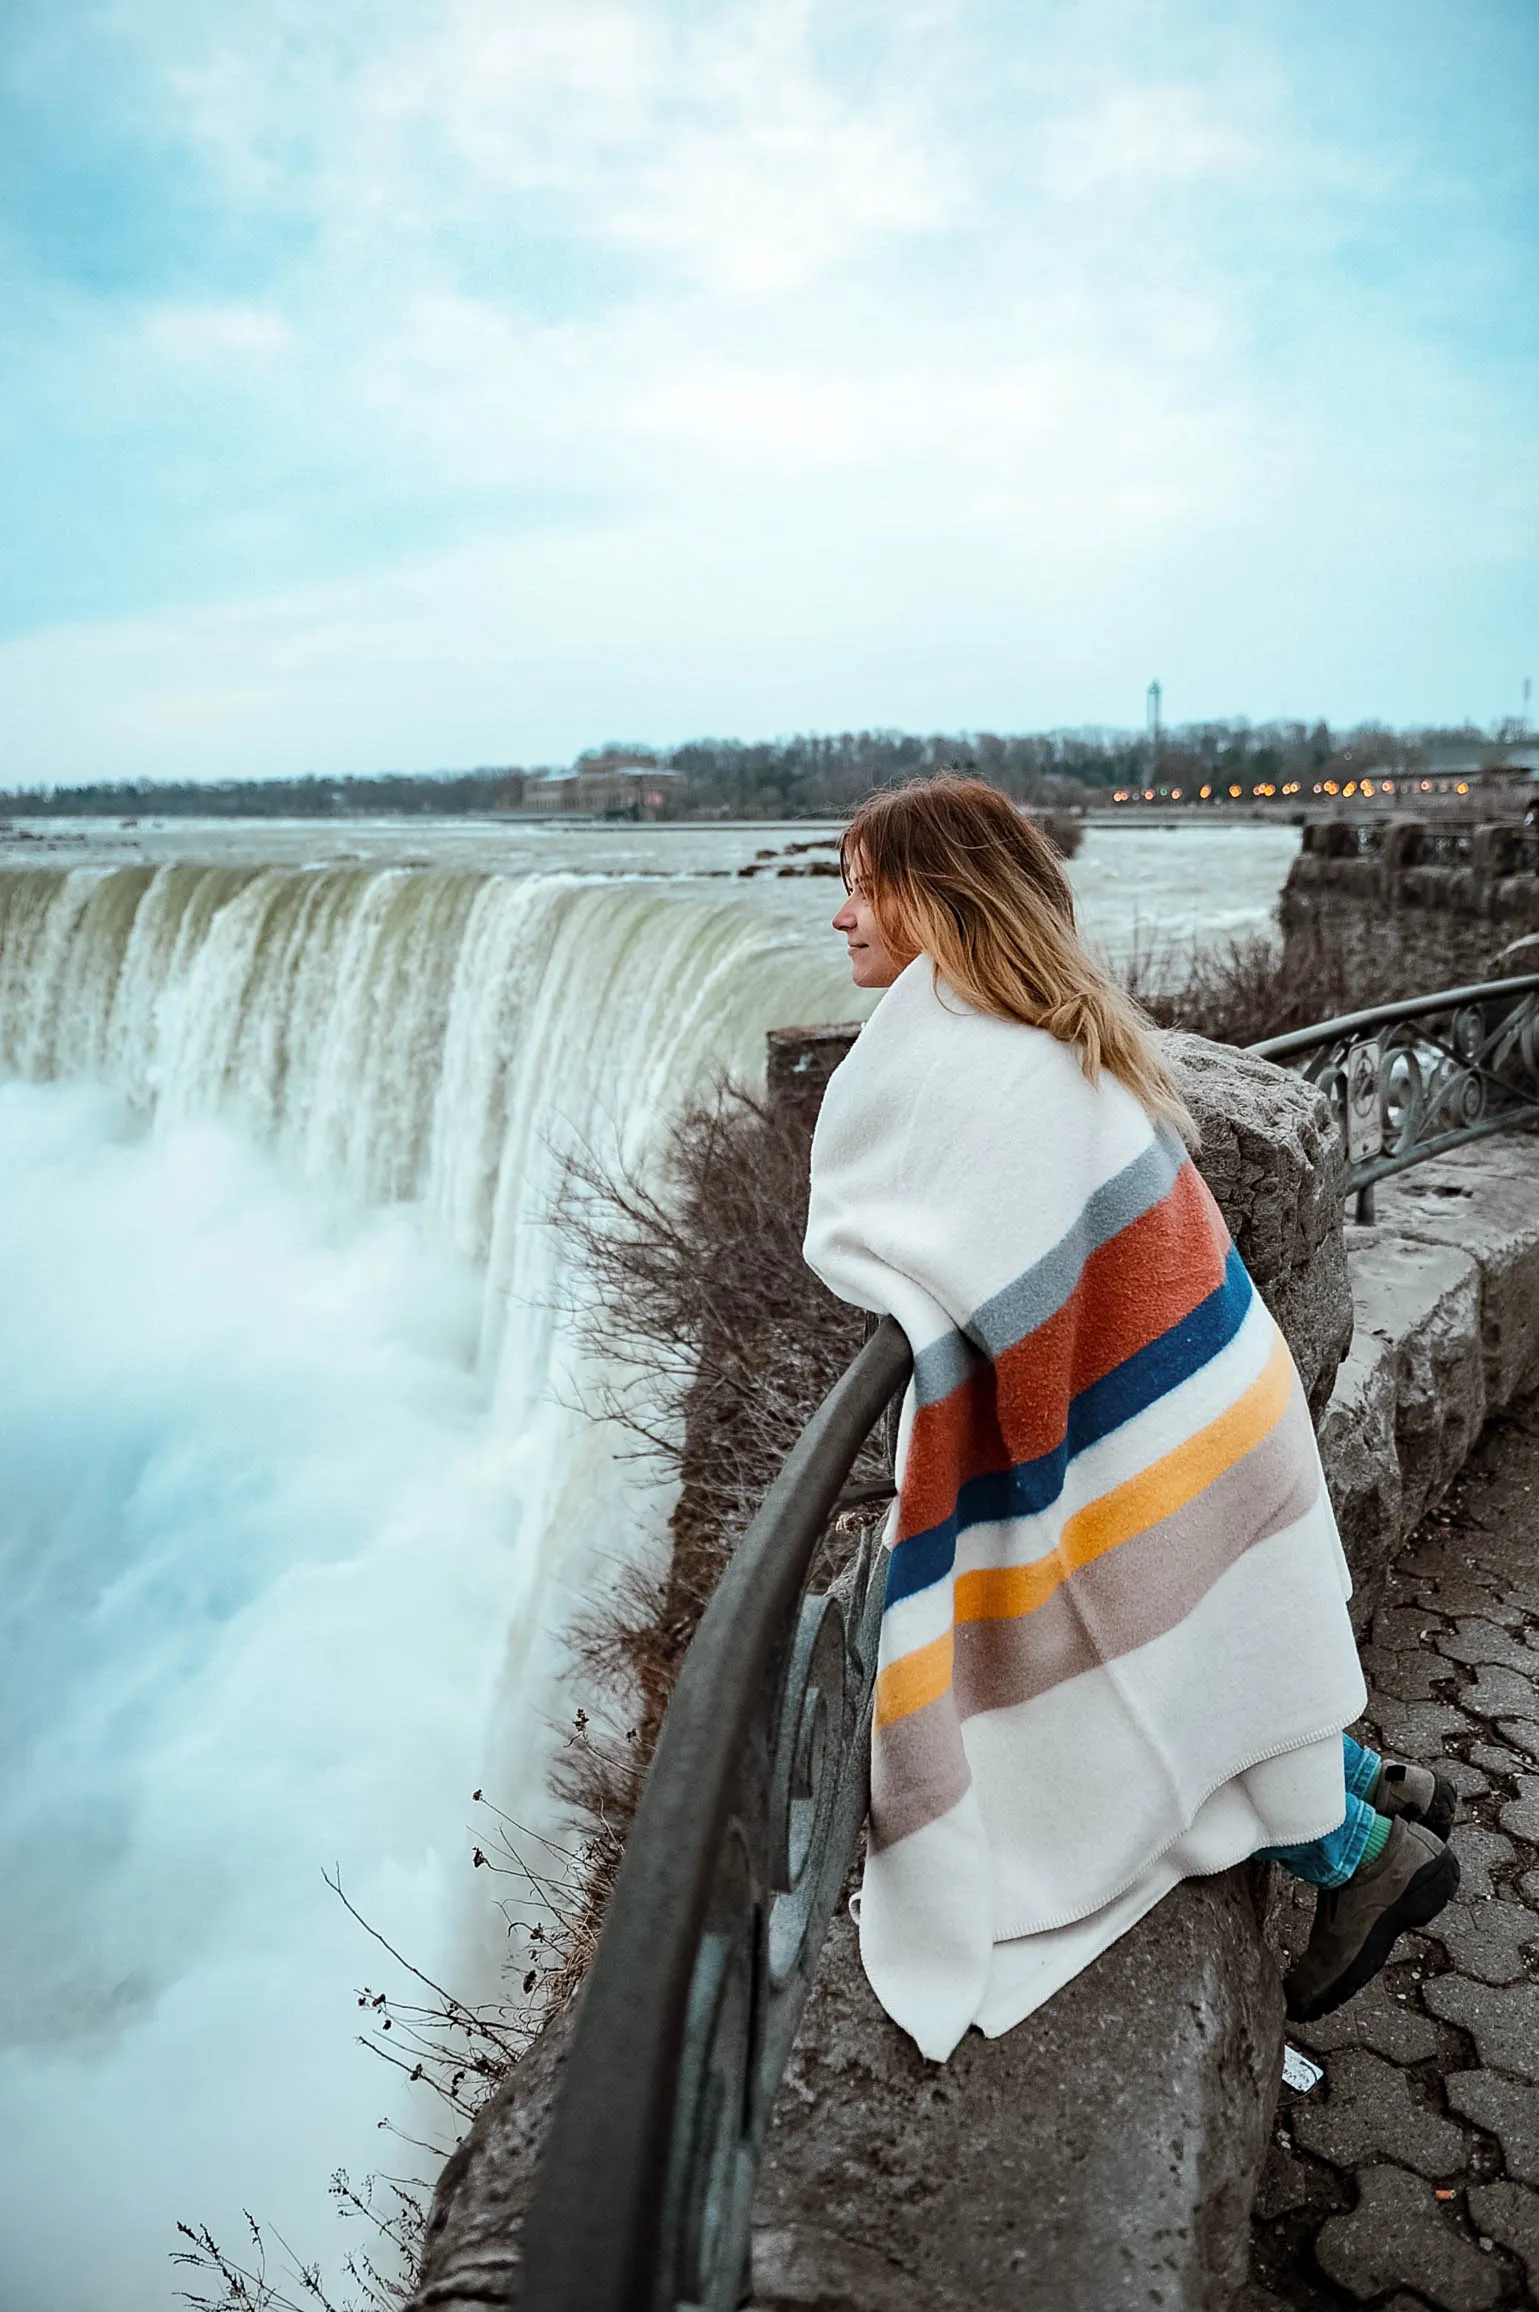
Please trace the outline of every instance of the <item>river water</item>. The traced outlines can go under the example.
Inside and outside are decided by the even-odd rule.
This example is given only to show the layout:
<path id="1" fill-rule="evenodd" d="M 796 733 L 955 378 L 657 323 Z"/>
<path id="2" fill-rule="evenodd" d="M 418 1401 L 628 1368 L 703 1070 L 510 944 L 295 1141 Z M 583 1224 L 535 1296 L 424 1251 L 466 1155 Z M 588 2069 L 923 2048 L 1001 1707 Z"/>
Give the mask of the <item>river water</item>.
<path id="1" fill-rule="evenodd" d="M 180 822 L 159 827 L 55 822 L 0 840 L 0 1939 L 0 2303 L 16 2312 L 162 2312 L 179 2283 L 167 2259 L 179 2217 L 238 2242 L 248 2206 L 308 2256 L 339 2260 L 324 2184 L 334 2168 L 422 2173 L 432 2159 L 378 2125 L 445 2140 L 438 2114 L 355 2046 L 354 1985 L 396 1979 L 321 1880 L 334 1864 L 362 1912 L 424 1968 L 473 1998 L 496 1986 L 503 1924 L 471 1857 L 478 1785 L 521 1819 L 540 1819 L 550 1729 L 570 1712 L 560 1629 L 615 1560 L 654 1546 L 667 1505 L 580 1407 L 593 1385 L 560 1316 L 565 1272 L 549 1209 L 563 1147 L 645 1169 L 680 1102 L 722 1068 L 754 1078 L 769 1025 L 853 1016 L 829 882 L 772 871 L 819 830 Z M 1087 933 L 1108 952 L 1264 928 L 1297 839 L 1288 829 L 1091 830 L 1073 872 Z M 736 872 L 760 848 L 778 855 L 750 880 Z"/>

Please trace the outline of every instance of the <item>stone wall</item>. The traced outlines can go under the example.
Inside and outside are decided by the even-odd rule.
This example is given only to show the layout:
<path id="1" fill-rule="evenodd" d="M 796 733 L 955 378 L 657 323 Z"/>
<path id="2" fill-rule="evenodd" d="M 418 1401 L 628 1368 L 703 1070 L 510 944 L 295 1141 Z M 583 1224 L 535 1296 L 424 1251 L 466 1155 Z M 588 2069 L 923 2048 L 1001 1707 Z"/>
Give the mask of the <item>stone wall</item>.
<path id="1" fill-rule="evenodd" d="M 1498 954 L 1519 940 L 1539 937 L 1539 874 L 1533 870 L 1534 839 L 1512 824 L 1493 824 L 1460 831 L 1414 821 L 1395 821 L 1372 831 L 1347 822 L 1306 825 L 1302 845 L 1281 895 L 1279 911 L 1286 954 L 1300 963 L 1317 942 L 1346 953 L 1350 973 L 1369 990 L 1391 985 L 1408 993 L 1488 978 Z M 1539 968 L 1537 954 L 1520 968 Z"/>

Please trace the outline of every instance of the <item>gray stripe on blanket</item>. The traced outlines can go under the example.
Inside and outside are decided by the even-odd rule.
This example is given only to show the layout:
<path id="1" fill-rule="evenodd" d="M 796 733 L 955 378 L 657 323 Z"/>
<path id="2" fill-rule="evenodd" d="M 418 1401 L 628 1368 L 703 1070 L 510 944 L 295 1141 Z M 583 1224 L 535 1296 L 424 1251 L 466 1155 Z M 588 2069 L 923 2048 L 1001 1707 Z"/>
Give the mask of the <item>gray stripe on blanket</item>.
<path id="1" fill-rule="evenodd" d="M 977 1368 L 979 1350 L 995 1358 L 1056 1313 L 1072 1295 L 1088 1257 L 1167 1194 L 1187 1154 L 1178 1137 L 1162 1126 L 1152 1144 L 1089 1197 L 1072 1226 L 1048 1253 L 974 1313 L 964 1332 L 956 1331 L 923 1349 L 915 1361 L 916 1405 L 924 1405 L 945 1398 Z"/>
<path id="2" fill-rule="evenodd" d="M 1298 1385 L 1278 1427 L 1191 1502 L 1072 1573 L 1044 1604 L 1024 1617 L 957 1624 L 951 1692 L 881 1730 L 873 1746 L 871 1839 L 877 1849 L 893 1844 L 948 1811 L 971 1782 L 960 1737 L 961 1720 L 981 1712 L 1019 1705 L 1164 1635 L 1189 1614 L 1225 1572 L 1254 1546 L 1304 1516 L 1318 1498 L 1319 1478 L 1307 1408 Z"/>

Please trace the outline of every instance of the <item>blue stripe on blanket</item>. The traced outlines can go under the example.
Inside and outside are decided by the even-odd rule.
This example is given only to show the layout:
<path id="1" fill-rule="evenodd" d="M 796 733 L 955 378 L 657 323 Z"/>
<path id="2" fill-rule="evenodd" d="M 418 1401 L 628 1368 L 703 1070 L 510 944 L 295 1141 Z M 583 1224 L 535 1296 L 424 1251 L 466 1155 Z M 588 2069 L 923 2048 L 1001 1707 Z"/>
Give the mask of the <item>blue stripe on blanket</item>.
<path id="1" fill-rule="evenodd" d="M 1070 1400 L 1063 1442 L 1031 1462 L 965 1480 L 951 1515 L 941 1523 L 900 1542 L 890 1555 L 886 1600 L 891 1605 L 950 1575 L 958 1534 L 968 1526 L 1039 1514 L 1060 1495 L 1069 1460 L 1159 1400 L 1211 1361 L 1239 1332 L 1255 1290 L 1237 1251 L 1231 1248 L 1221 1284 L 1187 1317 Z"/>

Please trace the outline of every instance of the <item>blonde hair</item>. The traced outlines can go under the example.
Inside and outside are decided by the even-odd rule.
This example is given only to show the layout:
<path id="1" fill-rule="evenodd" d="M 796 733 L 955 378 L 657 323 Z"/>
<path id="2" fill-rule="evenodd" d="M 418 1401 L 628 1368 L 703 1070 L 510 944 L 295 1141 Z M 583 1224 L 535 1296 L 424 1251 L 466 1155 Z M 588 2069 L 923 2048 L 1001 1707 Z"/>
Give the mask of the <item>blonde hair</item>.
<path id="1" fill-rule="evenodd" d="M 861 883 L 890 955 L 904 964 L 923 952 L 957 994 L 979 1011 L 1032 1026 L 1075 1048 L 1087 1078 L 1096 1083 L 1103 1068 L 1129 1089 L 1153 1118 L 1170 1122 L 1195 1146 L 1198 1131 L 1152 1040 L 1152 1023 L 1086 952 L 1077 935 L 1072 890 L 1057 853 L 1039 829 L 999 791 L 978 780 L 943 775 L 876 793 L 857 808 L 840 841 L 845 884 Z"/>

